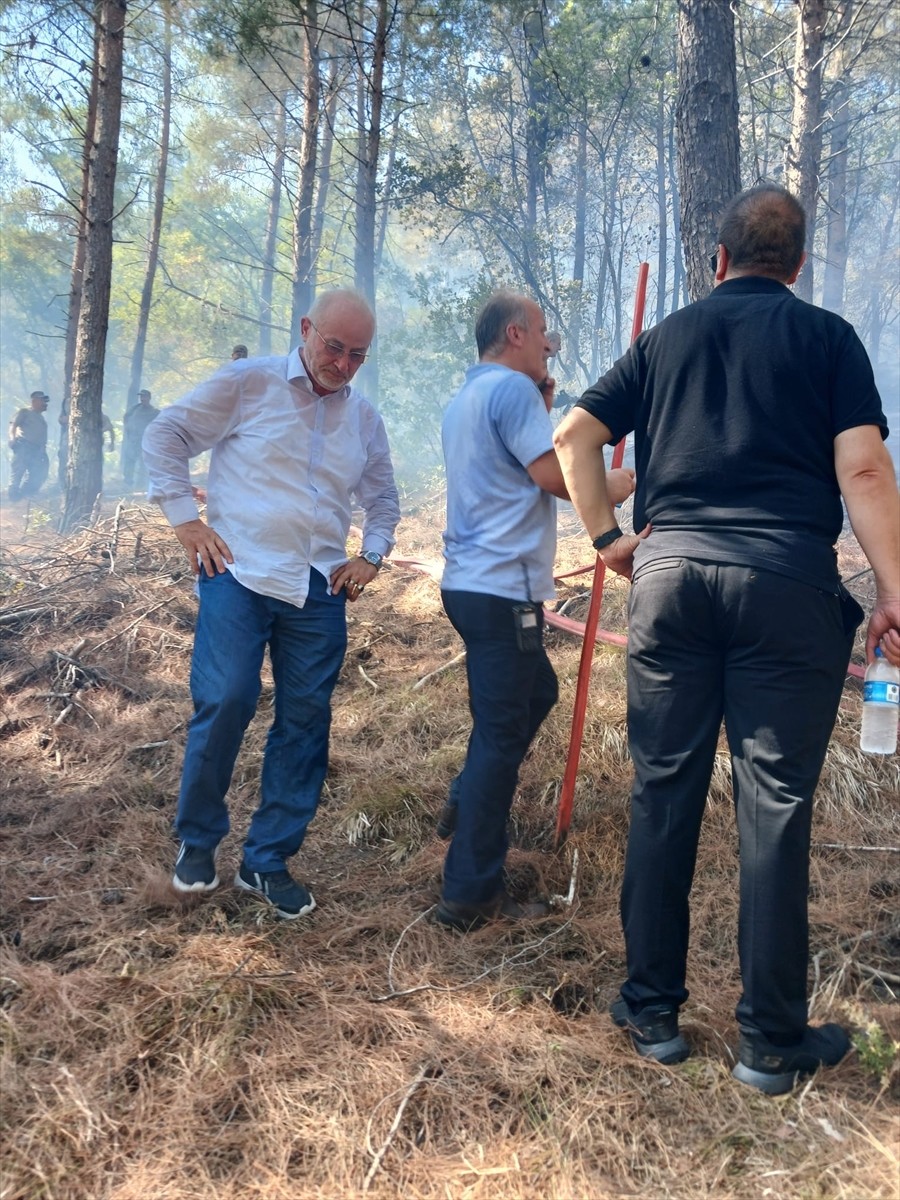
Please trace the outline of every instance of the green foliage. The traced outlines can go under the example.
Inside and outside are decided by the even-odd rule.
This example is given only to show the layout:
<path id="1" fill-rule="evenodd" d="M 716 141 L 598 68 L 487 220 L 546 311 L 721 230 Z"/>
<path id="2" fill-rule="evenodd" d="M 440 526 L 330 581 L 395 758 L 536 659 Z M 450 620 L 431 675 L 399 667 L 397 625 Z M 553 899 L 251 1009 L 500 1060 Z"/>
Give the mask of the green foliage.
<path id="1" fill-rule="evenodd" d="M 851 1039 L 858 1055 L 861 1066 L 883 1086 L 887 1085 L 890 1077 L 900 1066 L 900 1042 L 892 1040 L 882 1026 L 873 1020 L 868 1020 L 853 1034 Z"/>
<path id="2" fill-rule="evenodd" d="M 668 232 L 663 309 L 673 306 L 678 199 L 673 186 L 675 4 L 646 1 L 528 0 L 448 0 L 440 5 L 414 2 L 391 10 L 378 189 L 385 235 L 378 284 L 380 401 L 403 476 L 412 482 L 440 468 L 440 415 L 474 357 L 474 312 L 491 289 L 506 284 L 535 293 L 565 341 L 553 371 L 567 390 L 578 391 L 615 357 L 627 335 L 636 264 L 651 261 L 651 297 L 659 279 L 660 219 Z M 144 361 L 145 383 L 164 404 L 216 370 L 235 341 L 258 347 L 266 223 L 273 182 L 274 138 L 283 104 L 287 142 L 274 268 L 272 351 L 283 352 L 298 340 L 290 325 L 296 192 L 302 129 L 301 27 L 308 10 L 304 0 L 206 0 L 175 5 L 175 104 L 160 256 Z M 92 28 L 89 5 L 14 0 L 3 5 L 2 116 L 7 132 L 0 164 L 0 200 L 3 206 L 0 391 L 5 415 L 33 385 L 61 396 L 63 343 L 81 169 Z M 900 305 L 896 228 L 896 74 L 887 4 L 877 0 L 855 22 L 843 48 L 851 94 L 846 312 L 882 362 L 895 361 Z M 159 121 L 163 0 L 129 11 L 125 104 L 117 183 L 116 247 L 106 370 L 107 411 L 115 418 L 124 405 L 151 219 Z M 372 24 L 372 4 L 321 6 L 323 82 L 333 68 L 338 103 L 320 126 L 320 150 L 333 134 L 328 192 L 320 170 L 322 230 L 317 266 L 317 287 L 354 284 L 358 50 Z M 789 71 L 795 6 L 779 3 L 738 11 L 744 177 L 777 176 L 790 112 Z M 839 56 L 828 55 L 825 87 L 831 97 Z M 583 272 L 575 276 L 575 238 L 584 237 Z"/>

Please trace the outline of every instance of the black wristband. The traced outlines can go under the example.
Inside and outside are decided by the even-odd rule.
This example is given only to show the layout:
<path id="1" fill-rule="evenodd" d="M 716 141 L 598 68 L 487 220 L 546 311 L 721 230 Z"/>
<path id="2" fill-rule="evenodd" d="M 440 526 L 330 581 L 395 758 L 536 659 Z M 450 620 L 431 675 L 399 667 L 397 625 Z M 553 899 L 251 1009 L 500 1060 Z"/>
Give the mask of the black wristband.
<path id="1" fill-rule="evenodd" d="M 598 552 L 610 545 L 619 538 L 623 536 L 623 532 L 617 525 L 605 533 L 600 535 L 592 541 L 593 548 Z"/>

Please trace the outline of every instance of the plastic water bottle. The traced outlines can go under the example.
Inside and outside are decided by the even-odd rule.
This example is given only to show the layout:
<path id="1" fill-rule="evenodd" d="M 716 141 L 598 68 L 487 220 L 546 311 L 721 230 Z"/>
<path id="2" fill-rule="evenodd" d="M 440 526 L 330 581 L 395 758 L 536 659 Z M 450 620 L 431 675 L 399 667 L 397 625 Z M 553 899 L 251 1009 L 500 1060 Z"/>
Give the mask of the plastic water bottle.
<path id="1" fill-rule="evenodd" d="M 865 671 L 863 710 L 860 737 L 860 750 L 872 754 L 892 754 L 897 750 L 898 732 L 898 715 L 900 711 L 900 669 L 891 665 L 884 657 L 880 647 L 876 647 L 874 660 Z"/>

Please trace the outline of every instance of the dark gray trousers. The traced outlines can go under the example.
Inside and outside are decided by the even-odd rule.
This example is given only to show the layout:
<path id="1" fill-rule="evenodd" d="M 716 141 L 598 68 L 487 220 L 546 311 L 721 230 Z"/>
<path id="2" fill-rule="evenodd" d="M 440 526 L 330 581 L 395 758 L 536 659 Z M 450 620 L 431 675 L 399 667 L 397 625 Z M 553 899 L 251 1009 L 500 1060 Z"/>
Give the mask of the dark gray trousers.
<path id="1" fill-rule="evenodd" d="M 812 801 L 836 715 L 852 643 L 841 598 L 784 576 L 751 568 L 671 558 L 648 564 L 634 583 L 630 597 L 628 663 L 628 729 L 635 776 L 621 903 L 629 975 L 621 993 L 634 1010 L 655 1003 L 682 1004 L 688 995 L 685 984 L 689 931 L 689 900 L 700 829 L 721 722 L 724 718 L 732 765 L 733 791 L 740 845 L 739 951 L 743 993 L 736 1011 L 742 1029 L 778 1034 L 798 1033 L 807 1024 L 808 870 Z"/>

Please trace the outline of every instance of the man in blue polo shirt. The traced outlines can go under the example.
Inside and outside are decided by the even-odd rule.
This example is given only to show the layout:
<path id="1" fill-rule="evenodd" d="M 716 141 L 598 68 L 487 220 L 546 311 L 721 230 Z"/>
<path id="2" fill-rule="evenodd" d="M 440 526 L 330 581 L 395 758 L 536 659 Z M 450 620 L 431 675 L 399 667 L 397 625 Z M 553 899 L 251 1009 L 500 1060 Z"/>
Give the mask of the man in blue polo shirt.
<path id="1" fill-rule="evenodd" d="M 807 1009 L 809 848 L 812 800 L 836 716 L 854 635 L 863 613 L 840 583 L 835 552 L 845 501 L 851 524 L 873 569 L 878 594 L 866 637 L 870 660 L 878 643 L 888 660 L 900 664 L 900 506 L 892 463 L 883 442 L 888 430 L 868 358 L 852 326 L 835 314 L 802 302 L 789 291 L 804 261 L 805 215 L 798 201 L 782 188 L 766 184 L 735 196 L 720 220 L 713 292 L 645 333 L 585 395 L 556 433 L 556 445 L 573 502 L 607 567 L 635 580 L 629 603 L 628 724 L 635 779 L 621 902 L 628 976 L 610 1013 L 641 1055 L 669 1064 L 687 1057 L 691 1047 L 679 1032 L 678 1011 L 686 999 L 689 900 L 701 823 L 723 716 L 731 755 L 734 798 L 740 841 L 739 955 L 743 990 L 736 1011 L 740 1032 L 736 1078 L 771 1095 L 790 1090 L 798 1076 L 839 1062 L 851 1045 L 839 1024 L 809 1026 Z M 622 536 L 605 496 L 602 447 L 634 430 L 636 455 L 635 529 L 650 524 L 649 536 Z"/>
<path id="2" fill-rule="evenodd" d="M 557 699 L 557 680 L 543 645 L 543 601 L 554 596 L 553 566 L 556 544 L 556 497 L 568 498 L 552 443 L 553 428 L 549 416 L 554 387 L 545 367 L 552 352 L 541 307 L 525 296 L 503 290 L 492 295 L 478 315 L 475 333 L 480 362 L 468 370 L 464 385 L 448 406 L 441 431 L 447 475 L 447 521 L 442 599 L 447 614 L 466 645 L 472 729 L 464 768 L 451 786 L 450 801 L 441 816 L 438 833 L 452 837 L 444 868 L 443 894 L 435 915 L 439 922 L 466 931 L 497 918 L 518 919 L 545 915 L 547 904 L 518 904 L 503 888 L 503 870 L 507 848 L 507 822 L 522 761 L 535 734 Z M 633 471 L 615 471 L 608 476 L 612 504 L 622 500 L 633 489 Z"/>

